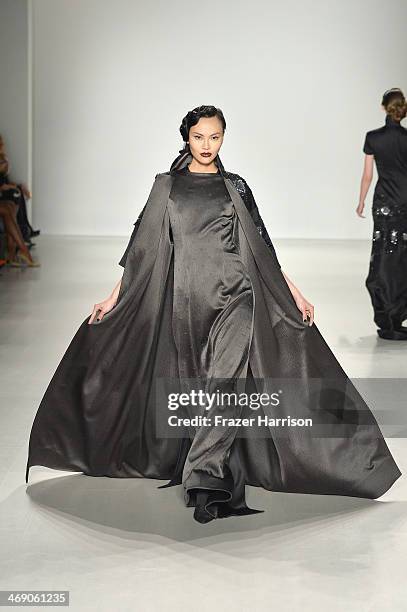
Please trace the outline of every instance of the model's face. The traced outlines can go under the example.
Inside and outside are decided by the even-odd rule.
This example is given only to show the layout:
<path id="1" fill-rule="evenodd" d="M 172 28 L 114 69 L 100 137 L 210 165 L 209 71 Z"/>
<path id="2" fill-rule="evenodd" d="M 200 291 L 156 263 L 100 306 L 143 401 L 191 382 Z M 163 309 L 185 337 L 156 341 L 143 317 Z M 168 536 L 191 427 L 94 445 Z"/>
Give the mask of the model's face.
<path id="1" fill-rule="evenodd" d="M 210 165 L 214 161 L 223 141 L 223 131 L 222 124 L 219 118 L 215 116 L 213 117 L 201 117 L 197 123 L 189 129 L 189 143 L 192 156 L 201 164 Z"/>

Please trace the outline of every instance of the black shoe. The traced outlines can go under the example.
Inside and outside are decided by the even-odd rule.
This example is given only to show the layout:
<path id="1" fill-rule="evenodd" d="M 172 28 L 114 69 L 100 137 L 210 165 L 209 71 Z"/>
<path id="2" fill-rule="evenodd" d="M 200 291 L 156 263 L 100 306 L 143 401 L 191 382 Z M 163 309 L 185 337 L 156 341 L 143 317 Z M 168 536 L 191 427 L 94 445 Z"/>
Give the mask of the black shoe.
<path id="1" fill-rule="evenodd" d="M 383 339 L 394 340 L 407 340 L 407 328 L 405 328 L 399 327 L 401 328 L 391 330 L 379 329 L 377 331 L 378 336 Z"/>
<path id="2" fill-rule="evenodd" d="M 31 233 L 31 237 L 38 236 L 40 234 L 40 230 L 32 230 Z"/>
<path id="3" fill-rule="evenodd" d="M 209 491 L 198 491 L 196 495 L 196 505 L 193 516 L 195 520 L 201 523 L 207 523 L 216 518 L 205 509 L 205 505 L 208 501 Z"/>

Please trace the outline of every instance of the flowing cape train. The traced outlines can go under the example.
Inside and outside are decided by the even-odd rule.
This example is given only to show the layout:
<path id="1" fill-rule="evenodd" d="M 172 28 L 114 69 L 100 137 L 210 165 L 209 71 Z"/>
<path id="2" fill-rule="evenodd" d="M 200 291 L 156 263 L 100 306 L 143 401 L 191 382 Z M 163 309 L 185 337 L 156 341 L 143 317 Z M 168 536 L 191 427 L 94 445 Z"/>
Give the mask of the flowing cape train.
<path id="1" fill-rule="evenodd" d="M 88 324 L 89 316 L 83 321 L 66 350 L 44 394 L 32 426 L 26 472 L 27 483 L 30 466 L 37 465 L 99 476 L 171 479 L 168 485 L 179 484 L 183 461 L 190 445 L 188 438 L 157 437 L 157 419 L 167 419 L 168 415 L 155 404 L 154 382 L 157 377 L 178 378 L 178 362 L 172 327 L 174 250 L 170 237 L 170 223 L 167 205 L 174 176 L 170 172 L 157 174 L 146 204 L 137 235 L 128 253 L 116 306 L 98 322 Z M 223 176 L 237 215 L 240 253 L 251 279 L 255 298 L 254 326 L 249 358 L 250 376 L 257 389 L 275 391 L 275 380 L 284 384 L 285 399 L 272 414 L 281 418 L 310 418 L 323 424 L 319 437 L 311 427 L 286 427 L 283 434 L 273 426 L 265 425 L 261 435 L 242 429 L 232 444 L 231 467 L 236 484 L 260 486 L 271 491 L 342 495 L 371 498 L 380 497 L 401 474 L 389 450 L 374 416 L 338 362 L 315 324 L 304 323 L 275 257 L 259 234 L 241 197 L 230 179 Z M 267 417 L 268 408 L 262 408 L 262 413 Z"/>

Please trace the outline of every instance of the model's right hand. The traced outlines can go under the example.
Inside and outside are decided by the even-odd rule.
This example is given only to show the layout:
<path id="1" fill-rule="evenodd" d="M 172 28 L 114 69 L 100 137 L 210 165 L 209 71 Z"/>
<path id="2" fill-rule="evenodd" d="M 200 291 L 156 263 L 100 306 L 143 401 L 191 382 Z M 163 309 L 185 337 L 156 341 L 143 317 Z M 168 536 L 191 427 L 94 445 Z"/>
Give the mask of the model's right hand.
<path id="1" fill-rule="evenodd" d="M 356 211 L 357 215 L 360 217 L 365 218 L 365 215 L 363 213 L 364 207 L 364 203 L 360 203 L 357 208 Z"/>
<path id="2" fill-rule="evenodd" d="M 87 324 L 92 324 L 95 318 L 99 321 L 102 319 L 105 314 L 113 309 L 116 304 L 117 300 L 116 298 L 110 297 L 106 299 L 106 300 L 94 305 L 93 311 L 89 320 Z"/>

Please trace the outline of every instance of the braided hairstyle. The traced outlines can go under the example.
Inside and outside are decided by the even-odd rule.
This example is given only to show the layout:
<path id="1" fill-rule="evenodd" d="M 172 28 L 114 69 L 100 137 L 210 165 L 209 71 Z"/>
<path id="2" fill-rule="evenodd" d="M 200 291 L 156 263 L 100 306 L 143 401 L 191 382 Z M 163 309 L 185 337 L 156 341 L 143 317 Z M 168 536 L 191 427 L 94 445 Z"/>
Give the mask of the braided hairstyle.
<path id="1" fill-rule="evenodd" d="M 391 88 L 384 93 L 382 99 L 382 104 L 385 108 L 387 114 L 391 116 L 393 120 L 399 121 L 405 118 L 407 114 L 407 103 L 404 95 L 401 89 L 397 88 Z"/>

